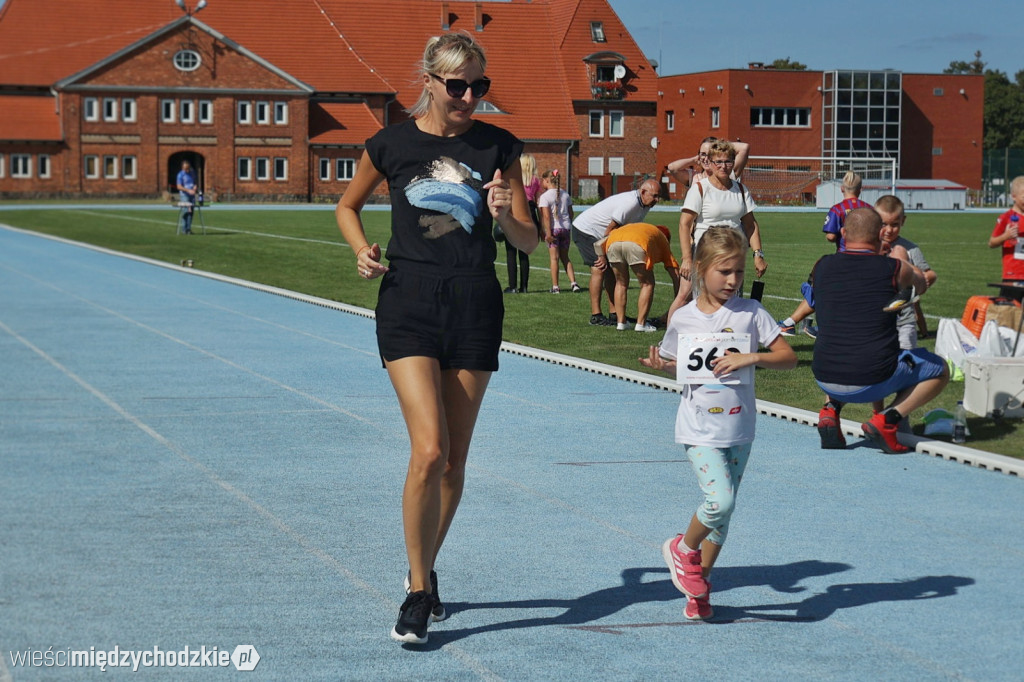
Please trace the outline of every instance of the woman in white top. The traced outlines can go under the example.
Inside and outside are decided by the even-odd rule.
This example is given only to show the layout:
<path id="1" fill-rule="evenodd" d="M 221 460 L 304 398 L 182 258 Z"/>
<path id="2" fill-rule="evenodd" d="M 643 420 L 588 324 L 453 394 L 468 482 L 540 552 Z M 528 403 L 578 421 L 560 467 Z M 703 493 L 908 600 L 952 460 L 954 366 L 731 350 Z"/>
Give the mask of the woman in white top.
<path id="1" fill-rule="evenodd" d="M 735 147 L 727 140 L 717 140 L 709 146 L 707 167 L 710 173 L 706 179 L 695 180 L 688 192 L 681 212 L 679 226 L 681 249 L 679 291 L 669 311 L 669 317 L 680 306 L 690 300 L 692 291 L 690 276 L 693 264 L 693 254 L 696 244 L 707 229 L 713 226 L 727 226 L 743 232 L 754 252 L 754 264 L 758 279 L 767 271 L 758 224 L 753 213 L 756 206 L 748 190 L 732 176 L 737 152 Z"/>

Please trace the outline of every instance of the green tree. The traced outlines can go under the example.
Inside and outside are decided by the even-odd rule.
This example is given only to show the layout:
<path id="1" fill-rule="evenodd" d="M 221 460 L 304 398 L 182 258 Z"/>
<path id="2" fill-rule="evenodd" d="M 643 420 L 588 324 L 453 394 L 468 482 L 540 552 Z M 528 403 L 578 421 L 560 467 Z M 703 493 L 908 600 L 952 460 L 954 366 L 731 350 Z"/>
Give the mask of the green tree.
<path id="1" fill-rule="evenodd" d="M 985 70 L 984 147 L 988 149 L 1015 148 L 1024 148 L 1024 70 L 1016 73 L 1016 82 L 1011 82 L 1004 72 L 996 70 Z"/>
<path id="2" fill-rule="evenodd" d="M 802 71 L 808 69 L 807 65 L 796 61 L 791 61 L 788 56 L 784 58 L 775 59 L 769 66 L 774 69 L 781 70 L 789 70 Z"/>
<path id="3" fill-rule="evenodd" d="M 1024 148 L 1024 70 L 1018 72 L 1015 77 L 1015 81 L 1011 81 L 1005 72 L 986 68 L 987 64 L 982 58 L 981 50 L 974 52 L 974 59 L 970 61 L 951 60 L 948 68 L 944 69 L 945 74 L 984 74 L 984 141 L 983 145 L 985 149 Z"/>
<path id="4" fill-rule="evenodd" d="M 985 73 L 986 62 L 982 61 L 982 52 L 979 50 L 974 53 L 974 60 L 969 62 L 965 61 L 951 61 L 949 67 L 944 69 L 943 73 L 950 74 L 975 74 L 980 75 Z"/>

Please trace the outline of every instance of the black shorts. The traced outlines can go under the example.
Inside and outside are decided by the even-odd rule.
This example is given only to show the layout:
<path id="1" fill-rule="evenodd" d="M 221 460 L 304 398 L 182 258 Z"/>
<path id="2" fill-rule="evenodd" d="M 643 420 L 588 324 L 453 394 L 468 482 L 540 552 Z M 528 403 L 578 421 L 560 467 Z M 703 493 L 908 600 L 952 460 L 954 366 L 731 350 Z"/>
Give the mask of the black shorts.
<path id="1" fill-rule="evenodd" d="M 584 264 L 593 268 L 599 255 L 605 255 L 602 253 L 598 254 L 595 244 L 600 238 L 594 237 L 580 231 L 573 225 L 571 229 L 572 240 L 576 245 L 583 259 Z"/>
<path id="2" fill-rule="evenodd" d="M 393 262 L 382 279 L 376 310 L 378 348 L 383 361 L 391 361 L 406 357 L 423 356 L 438 359 L 441 370 L 458 369 L 497 371 L 504 311 L 502 290 L 494 271 L 448 271 L 424 265 Z"/>

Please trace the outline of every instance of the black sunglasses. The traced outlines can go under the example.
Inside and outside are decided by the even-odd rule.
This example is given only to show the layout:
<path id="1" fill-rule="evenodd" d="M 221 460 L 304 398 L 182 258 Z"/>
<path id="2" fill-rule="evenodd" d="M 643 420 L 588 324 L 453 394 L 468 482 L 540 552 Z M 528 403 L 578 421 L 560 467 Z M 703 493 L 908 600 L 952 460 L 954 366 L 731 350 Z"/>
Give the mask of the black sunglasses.
<path id="1" fill-rule="evenodd" d="M 430 73 L 432 77 L 444 84 L 448 95 L 454 98 L 462 98 L 469 88 L 473 97 L 478 99 L 483 97 L 488 93 L 491 81 L 485 77 L 468 84 L 464 79 L 443 79 L 436 74 Z"/>

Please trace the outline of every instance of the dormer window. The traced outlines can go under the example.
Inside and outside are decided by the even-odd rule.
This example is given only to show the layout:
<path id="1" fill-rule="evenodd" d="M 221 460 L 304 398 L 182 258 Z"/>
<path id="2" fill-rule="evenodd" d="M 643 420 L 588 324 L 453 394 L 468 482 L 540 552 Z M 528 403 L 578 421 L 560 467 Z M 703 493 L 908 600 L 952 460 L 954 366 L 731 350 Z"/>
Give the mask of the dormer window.
<path id="1" fill-rule="evenodd" d="M 493 104 L 485 100 L 479 100 L 477 106 L 474 112 L 476 114 L 505 114 L 505 112 Z"/>
<path id="2" fill-rule="evenodd" d="M 603 43 L 606 42 L 605 34 L 603 28 L 603 22 L 598 21 L 590 22 L 591 33 L 593 42 Z"/>
<path id="3" fill-rule="evenodd" d="M 611 82 L 617 80 L 615 74 L 615 67 L 612 65 L 598 65 L 596 68 L 596 80 L 600 82 Z"/>

